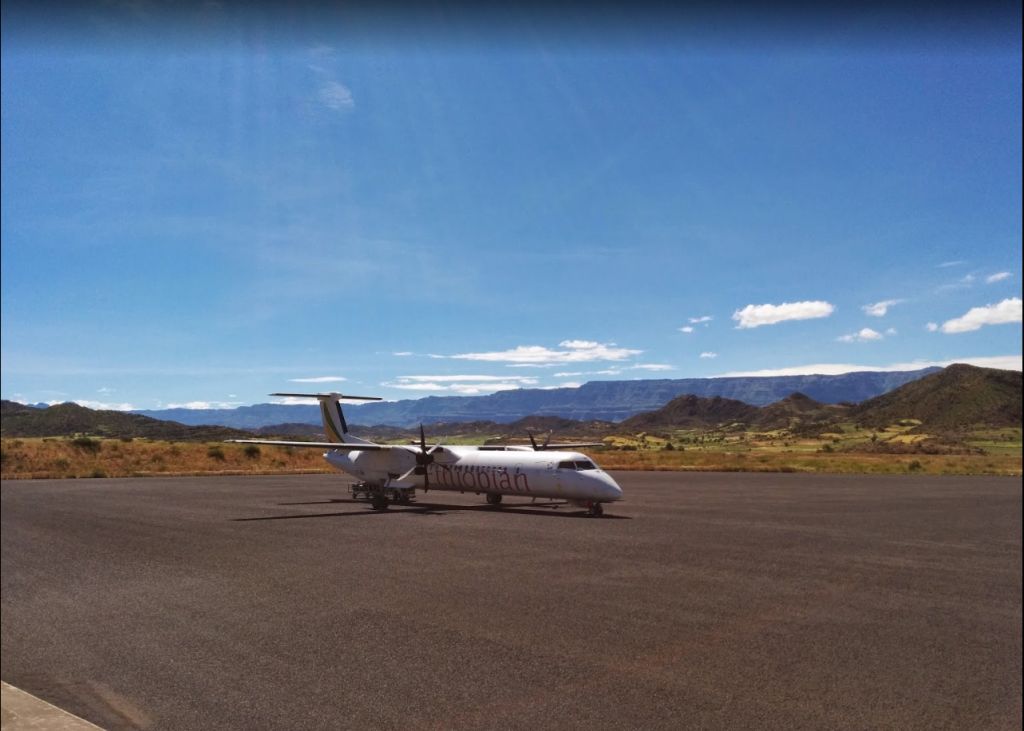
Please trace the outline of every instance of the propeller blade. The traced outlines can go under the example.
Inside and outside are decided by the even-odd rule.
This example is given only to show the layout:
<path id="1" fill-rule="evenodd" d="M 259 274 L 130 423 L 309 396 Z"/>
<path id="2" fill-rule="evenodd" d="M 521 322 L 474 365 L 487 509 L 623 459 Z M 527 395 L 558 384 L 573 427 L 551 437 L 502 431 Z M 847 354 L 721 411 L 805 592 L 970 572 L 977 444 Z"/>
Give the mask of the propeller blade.
<path id="1" fill-rule="evenodd" d="M 533 432 L 528 432 L 529 437 L 533 450 L 536 451 L 538 450 L 538 446 L 536 441 L 532 433 Z"/>
<path id="2" fill-rule="evenodd" d="M 547 437 L 545 438 L 544 443 L 543 445 L 545 449 L 547 449 L 553 434 L 553 429 L 552 431 L 548 433 Z"/>
<path id="3" fill-rule="evenodd" d="M 420 447 L 423 453 L 426 453 L 427 451 L 425 439 L 425 434 L 423 425 L 421 422 L 420 427 Z"/>

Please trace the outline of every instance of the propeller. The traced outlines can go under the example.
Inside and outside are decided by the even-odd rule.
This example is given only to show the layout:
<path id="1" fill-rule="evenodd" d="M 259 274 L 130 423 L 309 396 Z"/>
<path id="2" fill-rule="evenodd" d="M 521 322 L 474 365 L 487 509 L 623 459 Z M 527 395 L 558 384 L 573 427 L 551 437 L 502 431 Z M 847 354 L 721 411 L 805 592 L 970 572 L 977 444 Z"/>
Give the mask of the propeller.
<path id="1" fill-rule="evenodd" d="M 419 475 L 423 477 L 424 484 L 423 489 L 428 492 L 429 486 L 428 466 L 435 461 L 434 453 L 442 446 L 439 443 L 428 449 L 426 443 L 423 425 L 421 423 L 420 428 L 419 450 L 415 455 L 416 465 L 400 477 L 399 482 L 413 474 Z"/>
<path id="2" fill-rule="evenodd" d="M 538 445 L 532 433 L 533 432 L 528 432 L 529 437 L 532 447 L 534 451 L 543 451 L 547 449 L 553 432 L 549 432 L 542 445 Z"/>

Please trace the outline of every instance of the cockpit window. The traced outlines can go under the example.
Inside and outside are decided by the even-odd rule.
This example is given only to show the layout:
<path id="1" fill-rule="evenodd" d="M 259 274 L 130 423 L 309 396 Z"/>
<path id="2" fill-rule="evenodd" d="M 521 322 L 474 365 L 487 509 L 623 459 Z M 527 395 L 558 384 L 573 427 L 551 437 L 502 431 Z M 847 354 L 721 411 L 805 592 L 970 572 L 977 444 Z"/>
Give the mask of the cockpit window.
<path id="1" fill-rule="evenodd" d="M 578 460 L 574 461 L 563 461 L 558 463 L 558 469 L 564 469 L 577 470 L 581 471 L 586 470 L 594 470 L 598 469 L 596 465 L 589 460 Z"/>

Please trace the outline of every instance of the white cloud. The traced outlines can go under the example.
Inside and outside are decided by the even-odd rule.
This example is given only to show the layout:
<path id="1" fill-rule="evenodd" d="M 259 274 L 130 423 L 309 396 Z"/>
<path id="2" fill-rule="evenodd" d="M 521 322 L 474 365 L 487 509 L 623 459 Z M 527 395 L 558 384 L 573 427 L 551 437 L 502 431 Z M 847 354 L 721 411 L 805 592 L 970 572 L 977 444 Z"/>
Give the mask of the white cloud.
<path id="1" fill-rule="evenodd" d="M 1005 280 L 1013 276 L 1010 272 L 1005 271 L 994 274 L 988 276 L 985 280 L 987 284 L 990 284 Z"/>
<path id="2" fill-rule="evenodd" d="M 700 353 L 699 357 L 703 359 L 713 359 L 717 357 L 717 353 L 709 351 L 705 351 Z"/>
<path id="3" fill-rule="evenodd" d="M 870 328 L 863 328 L 859 332 L 840 336 L 836 339 L 840 342 L 864 342 L 881 340 L 885 337 L 880 333 Z"/>
<path id="4" fill-rule="evenodd" d="M 882 317 L 886 315 L 889 308 L 906 301 L 902 299 L 890 299 L 867 305 L 864 305 L 860 308 L 867 314 L 876 317 Z"/>
<path id="5" fill-rule="evenodd" d="M 507 382 L 514 381 L 529 385 L 536 384 L 538 379 L 530 377 L 506 376 L 480 375 L 415 375 L 413 376 L 399 376 L 398 380 L 402 381 L 419 382 L 449 383 L 456 382 Z"/>
<path id="6" fill-rule="evenodd" d="M 970 285 L 975 281 L 976 277 L 972 274 L 966 274 L 960 281 L 964 284 Z"/>
<path id="7" fill-rule="evenodd" d="M 952 319 L 944 323 L 941 327 L 941 332 L 949 334 L 968 332 L 977 330 L 986 325 L 992 325 L 1022 322 L 1022 300 L 1018 298 L 1009 298 L 995 304 L 972 308 L 961 317 Z"/>
<path id="8" fill-rule="evenodd" d="M 670 371 L 676 369 L 672 365 L 655 363 L 653 364 L 637 364 L 630 367 L 631 369 L 635 369 L 651 371 Z"/>
<path id="9" fill-rule="evenodd" d="M 511 376 L 507 377 L 485 375 L 416 375 L 412 376 L 400 376 L 393 382 L 382 382 L 381 386 L 404 390 L 431 392 L 447 392 L 462 395 L 478 395 L 535 386 L 537 382 L 536 378 Z"/>
<path id="10" fill-rule="evenodd" d="M 932 322 L 928 322 L 926 325 L 926 329 L 930 332 L 934 332 L 938 331 L 939 327 L 938 323 Z"/>
<path id="11" fill-rule="evenodd" d="M 713 320 L 713 316 L 700 316 L 698 317 L 692 317 L 688 318 L 689 323 L 694 324 L 698 324 L 707 323 Z"/>
<path id="12" fill-rule="evenodd" d="M 75 399 L 72 402 L 80 406 L 91 409 L 96 410 L 131 411 L 137 409 L 132 403 L 114 403 L 85 399 Z M 59 400 L 44 402 L 51 406 L 66 402 Z"/>
<path id="13" fill-rule="evenodd" d="M 875 365 L 831 363 L 805 365 L 753 371 L 736 371 L 719 374 L 718 377 L 758 377 L 804 375 L 838 375 L 852 372 L 875 371 L 911 371 L 933 366 L 945 367 L 954 363 L 964 363 L 981 367 L 1009 370 L 1022 370 L 1022 355 L 965 357 L 938 361 L 932 360 L 918 360 L 881 366 Z"/>
<path id="14" fill-rule="evenodd" d="M 162 408 L 169 409 L 186 409 L 199 410 L 222 409 L 234 409 L 242 404 L 237 402 L 203 401 L 191 401 L 183 403 L 173 403 L 167 404 Z M 305 400 L 299 403 L 307 403 Z"/>
<path id="15" fill-rule="evenodd" d="M 587 374 L 585 372 L 560 372 L 554 373 L 554 377 L 576 377 Z"/>
<path id="16" fill-rule="evenodd" d="M 963 260 L 955 260 L 943 262 L 937 265 L 937 268 L 946 268 L 958 266 L 967 263 Z"/>
<path id="17" fill-rule="evenodd" d="M 894 328 L 890 327 L 885 331 L 885 335 L 890 336 L 894 336 L 898 334 L 898 331 Z"/>
<path id="18" fill-rule="evenodd" d="M 289 382 L 300 383 L 323 383 L 342 382 L 348 380 L 344 377 L 338 376 L 321 376 L 317 377 L 298 378 L 288 379 Z"/>
<path id="19" fill-rule="evenodd" d="M 677 329 L 682 332 L 685 333 L 693 333 L 695 329 L 691 326 L 684 326 Z"/>
<path id="20" fill-rule="evenodd" d="M 746 329 L 775 324 L 785 321 L 821 318 L 830 316 L 835 309 L 833 305 L 824 301 L 803 301 L 791 303 L 752 305 L 748 305 L 742 309 L 735 311 L 731 318 L 739 322 L 737 329 Z"/>
<path id="21" fill-rule="evenodd" d="M 402 357 L 406 357 L 411 356 L 414 354 L 412 352 L 406 351 L 402 351 L 398 352 L 393 352 L 392 354 L 393 356 Z"/>
<path id="22" fill-rule="evenodd" d="M 344 111 L 354 107 L 354 99 L 351 90 L 343 84 L 334 80 L 327 80 L 322 82 L 318 90 L 318 99 L 325 106 L 336 111 Z"/>
<path id="23" fill-rule="evenodd" d="M 449 356 L 438 356 L 455 359 L 490 362 L 505 362 L 528 365 L 542 365 L 599 361 L 620 361 L 641 354 L 642 350 L 617 347 L 615 343 L 603 343 L 581 340 L 566 340 L 559 343 L 560 351 L 542 346 L 519 346 L 509 350 L 501 351 L 457 354 Z"/>
<path id="24" fill-rule="evenodd" d="M 559 388 L 579 388 L 582 384 L 578 382 L 569 381 L 564 383 L 560 384 Z"/>

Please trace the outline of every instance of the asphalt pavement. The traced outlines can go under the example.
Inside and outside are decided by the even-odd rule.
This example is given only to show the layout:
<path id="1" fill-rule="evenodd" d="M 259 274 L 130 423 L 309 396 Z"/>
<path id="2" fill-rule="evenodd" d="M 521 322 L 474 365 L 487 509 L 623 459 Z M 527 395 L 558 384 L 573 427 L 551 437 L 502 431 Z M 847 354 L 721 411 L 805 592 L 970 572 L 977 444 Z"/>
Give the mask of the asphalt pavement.
<path id="1" fill-rule="evenodd" d="M 349 499 L 344 476 L 164 478 L 2 482 L 2 680 L 105 728 L 782 728 L 1019 729 L 1021 725 L 1021 480 L 1012 478 L 815 476 L 794 474 L 618 473 L 627 498 L 596 520 L 571 507 L 510 501 L 502 510 L 489 509 L 480 496 L 430 492 L 413 505 L 379 513 Z"/>

